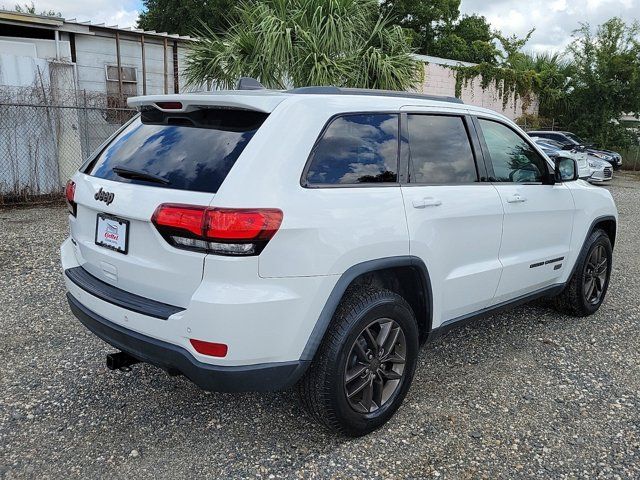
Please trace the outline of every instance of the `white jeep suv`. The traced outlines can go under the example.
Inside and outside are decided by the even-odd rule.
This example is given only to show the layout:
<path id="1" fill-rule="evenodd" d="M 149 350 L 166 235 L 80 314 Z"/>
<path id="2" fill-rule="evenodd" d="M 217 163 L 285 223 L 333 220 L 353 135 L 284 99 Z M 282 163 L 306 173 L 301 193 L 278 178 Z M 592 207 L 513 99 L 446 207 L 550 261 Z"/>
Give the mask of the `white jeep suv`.
<path id="1" fill-rule="evenodd" d="M 609 281 L 618 214 L 610 193 L 577 179 L 576 160 L 561 158 L 554 163 L 511 121 L 492 111 L 466 105 L 455 99 L 389 92 L 313 87 L 282 91 L 253 90 L 131 98 L 129 103 L 141 112 L 95 152 L 71 179 L 66 188 L 71 234 L 60 248 L 70 310 L 90 330 L 119 351 L 106 357 L 112 370 L 143 361 L 185 376 L 204 389 L 223 391 L 265 391 L 296 386 L 305 407 L 322 423 L 346 435 L 363 435 L 389 420 L 407 393 L 414 373 L 419 346 L 455 325 L 503 307 L 545 295 L 564 312 L 578 316 L 593 314 L 603 302 Z"/>

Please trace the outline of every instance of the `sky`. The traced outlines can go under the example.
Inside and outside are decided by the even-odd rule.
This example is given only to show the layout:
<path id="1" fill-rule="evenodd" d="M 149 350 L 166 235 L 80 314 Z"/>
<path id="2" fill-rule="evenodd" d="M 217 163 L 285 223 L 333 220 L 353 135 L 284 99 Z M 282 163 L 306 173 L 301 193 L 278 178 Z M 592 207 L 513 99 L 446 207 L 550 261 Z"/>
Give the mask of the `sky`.
<path id="1" fill-rule="evenodd" d="M 571 40 L 571 33 L 578 28 L 581 22 L 587 22 L 593 26 L 600 24 L 614 16 L 619 16 L 626 22 L 640 21 L 640 0 L 484 0 L 462 0 L 460 12 L 468 14 L 477 13 L 485 16 L 493 27 L 507 34 L 516 34 L 523 37 L 532 27 L 536 29 L 525 49 L 536 51 L 561 51 Z"/>
<path id="2" fill-rule="evenodd" d="M 524 36 L 532 27 L 537 28 L 525 49 L 536 51 L 560 51 L 571 41 L 571 32 L 579 27 L 580 22 L 587 22 L 595 26 L 614 16 L 619 16 L 629 23 L 635 20 L 640 22 L 640 0 L 462 0 L 461 12 L 465 14 L 477 14 L 484 15 L 494 27 L 508 35 L 513 34 Z M 38 11 L 51 9 L 61 12 L 64 18 L 76 18 L 81 21 L 90 20 L 96 23 L 117 24 L 123 27 L 134 26 L 141 6 L 141 0 L 33 0 Z M 8 2 L 13 6 L 14 0 Z M 0 6 L 5 1 L 0 0 Z M 25 0 L 18 1 L 25 4 Z"/>

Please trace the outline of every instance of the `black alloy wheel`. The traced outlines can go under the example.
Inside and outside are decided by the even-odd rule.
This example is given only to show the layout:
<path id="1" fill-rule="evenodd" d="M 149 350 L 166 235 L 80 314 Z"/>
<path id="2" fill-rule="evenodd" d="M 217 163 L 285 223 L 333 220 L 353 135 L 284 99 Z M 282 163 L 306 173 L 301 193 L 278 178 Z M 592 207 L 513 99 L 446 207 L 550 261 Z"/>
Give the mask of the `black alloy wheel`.
<path id="1" fill-rule="evenodd" d="M 373 321 L 362 331 L 353 344 L 347 358 L 347 366 L 345 370 L 344 381 L 345 394 L 350 406 L 359 413 L 371 413 L 382 407 L 393 395 L 399 386 L 405 369 L 406 347 L 405 335 L 400 325 L 390 318 L 381 318 Z"/>
<path id="2" fill-rule="evenodd" d="M 608 271 L 608 256 L 603 244 L 598 244 L 592 251 L 585 265 L 585 270 L 583 278 L 583 293 L 586 301 L 592 305 L 596 305 L 600 303 L 602 299 L 607 281 Z"/>

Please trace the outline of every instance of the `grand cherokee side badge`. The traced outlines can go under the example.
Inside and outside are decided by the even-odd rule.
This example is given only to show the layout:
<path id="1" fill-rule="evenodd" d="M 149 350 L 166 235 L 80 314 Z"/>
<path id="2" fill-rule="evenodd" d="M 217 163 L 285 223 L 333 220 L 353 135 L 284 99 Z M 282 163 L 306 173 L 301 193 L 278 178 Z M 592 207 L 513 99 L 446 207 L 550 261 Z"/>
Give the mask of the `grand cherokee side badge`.
<path id="1" fill-rule="evenodd" d="M 108 206 L 114 199 L 114 193 L 108 192 L 103 190 L 102 186 L 94 196 L 94 199 L 100 201 L 104 201 Z"/>

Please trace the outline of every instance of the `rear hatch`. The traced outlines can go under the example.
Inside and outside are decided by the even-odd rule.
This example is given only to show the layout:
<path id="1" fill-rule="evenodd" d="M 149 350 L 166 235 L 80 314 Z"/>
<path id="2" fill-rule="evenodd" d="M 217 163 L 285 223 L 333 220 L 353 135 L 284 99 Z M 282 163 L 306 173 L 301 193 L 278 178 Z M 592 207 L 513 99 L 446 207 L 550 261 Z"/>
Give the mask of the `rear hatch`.
<path id="1" fill-rule="evenodd" d="M 202 279 L 205 253 L 181 249 L 171 245 L 160 234 L 151 220 L 159 205 L 168 203 L 207 206 L 211 204 L 219 187 L 246 146 L 267 116 L 266 112 L 223 106 L 189 106 L 176 102 L 158 102 L 159 108 L 155 104 L 142 107 L 141 115 L 124 127 L 115 138 L 74 176 L 77 216 L 71 223 L 71 235 L 76 245 L 83 268 L 101 280 L 131 293 L 185 308 Z"/>

